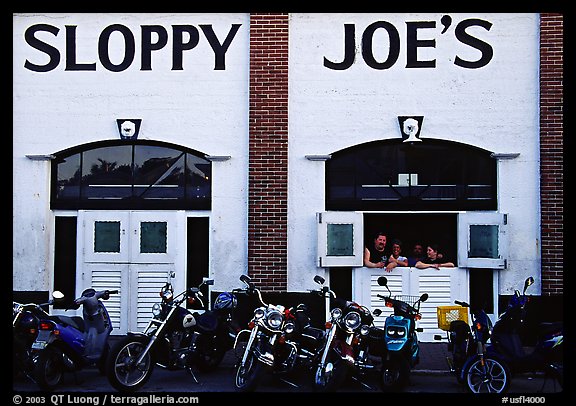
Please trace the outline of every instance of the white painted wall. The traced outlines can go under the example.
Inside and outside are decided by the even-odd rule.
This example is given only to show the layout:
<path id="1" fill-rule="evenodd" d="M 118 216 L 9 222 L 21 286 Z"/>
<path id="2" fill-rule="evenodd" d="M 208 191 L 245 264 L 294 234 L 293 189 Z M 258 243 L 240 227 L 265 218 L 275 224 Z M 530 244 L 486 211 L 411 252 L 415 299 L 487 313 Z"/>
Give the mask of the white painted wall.
<path id="1" fill-rule="evenodd" d="M 312 275 L 324 271 L 316 267 L 316 236 L 315 213 L 324 210 L 324 163 L 305 160 L 305 155 L 328 154 L 363 142 L 400 137 L 397 115 L 424 115 L 421 139 L 436 138 L 462 142 L 496 152 L 519 152 L 518 159 L 499 162 L 499 209 L 510 214 L 510 267 L 500 274 L 500 294 L 511 293 L 528 274 L 539 275 L 539 226 L 538 37 L 539 27 L 537 14 L 451 14 L 454 24 L 442 35 L 441 14 L 336 14 L 315 13 L 290 15 L 289 113 L 288 289 L 298 291 L 313 288 Z M 49 162 L 28 160 L 26 154 L 50 154 L 79 144 L 117 138 L 116 118 L 142 118 L 140 138 L 173 142 L 213 155 L 231 155 L 230 161 L 213 163 L 213 207 L 211 213 L 210 269 L 217 282 L 213 289 L 228 289 L 238 286 L 238 276 L 247 270 L 247 226 L 249 14 L 18 14 L 13 16 L 13 290 L 45 290 L 50 288 L 53 214 L 49 210 Z M 171 36 L 166 47 L 152 55 L 152 71 L 140 71 L 140 25 L 163 25 L 170 34 L 172 24 L 212 24 L 221 41 L 234 23 L 242 24 L 226 55 L 226 71 L 213 70 L 214 54 L 201 31 L 198 47 L 185 53 L 183 71 L 171 71 Z M 374 70 L 366 65 L 358 53 L 361 35 L 369 24 L 379 20 L 391 22 L 400 31 L 400 58 L 389 70 Z M 128 26 L 136 37 L 136 57 L 131 67 L 122 72 L 107 72 L 97 61 L 98 37 L 104 28 L 114 23 Z M 476 28 L 469 31 L 492 46 L 495 56 L 485 68 L 470 70 L 453 65 L 455 55 L 474 60 L 479 52 L 455 40 L 453 26 L 467 18 L 479 18 L 493 23 L 490 31 Z M 42 35 L 42 39 L 60 50 L 63 59 L 57 69 L 43 74 L 24 69 L 24 62 L 45 63 L 47 57 L 24 42 L 25 28 L 40 22 L 60 28 L 59 35 Z M 419 60 L 436 59 L 435 69 L 407 69 L 406 65 L 406 21 L 436 21 L 436 28 L 422 30 L 420 39 L 436 39 L 436 47 L 419 50 Z M 323 57 L 339 62 L 343 56 L 343 28 L 346 23 L 356 24 L 357 60 L 347 71 L 333 71 L 323 66 Z M 97 62 L 95 73 L 64 71 L 65 25 L 77 25 L 77 62 Z M 376 58 L 384 59 L 387 51 L 386 38 L 380 31 L 374 37 Z M 111 57 L 119 58 L 124 49 L 112 49 Z"/>
<path id="2" fill-rule="evenodd" d="M 441 14 L 291 14 L 290 21 L 289 99 L 289 173 L 288 290 L 302 290 L 313 286 L 312 277 L 318 270 L 315 265 L 316 251 L 315 213 L 324 210 L 324 163 L 307 161 L 304 155 L 329 154 L 347 147 L 375 140 L 401 137 L 396 116 L 424 115 L 421 137 L 451 140 L 498 152 L 521 153 L 517 159 L 499 162 L 499 210 L 509 213 L 510 247 L 509 269 L 500 273 L 500 294 L 507 294 L 519 287 L 527 275 L 540 275 L 539 254 L 539 129 L 538 116 L 539 19 L 537 14 L 450 14 L 454 23 L 442 34 Z M 367 26 L 377 21 L 387 21 L 393 24 L 400 34 L 400 55 L 395 65 L 386 70 L 374 70 L 364 63 L 360 51 L 361 36 Z M 469 33 L 490 44 L 495 52 L 488 66 L 478 69 L 465 69 L 454 64 L 455 54 L 466 60 L 478 59 L 479 51 L 461 43 L 454 35 L 454 28 L 461 20 L 477 18 L 493 23 L 489 31 L 476 27 L 469 29 Z M 418 56 L 420 60 L 436 60 L 436 68 L 406 68 L 406 22 L 436 21 L 436 28 L 420 30 L 418 40 L 436 39 L 436 47 L 420 49 Z M 341 71 L 332 70 L 322 66 L 324 57 L 335 62 L 342 61 L 344 53 L 344 23 L 356 25 L 356 60 L 349 69 Z M 381 61 L 387 59 L 387 36 L 380 30 L 374 36 L 374 56 Z"/>
<path id="3" fill-rule="evenodd" d="M 247 270 L 247 208 L 249 24 L 249 14 L 101 14 L 17 14 L 13 16 L 13 274 L 14 290 L 50 290 L 52 265 L 50 259 L 53 217 L 49 209 L 49 163 L 29 160 L 26 154 L 49 154 L 84 143 L 119 138 L 116 118 L 142 118 L 142 123 L 139 139 L 160 140 L 185 146 L 212 155 L 231 155 L 230 161 L 213 163 L 210 271 L 217 275 L 215 289 L 232 288 L 238 286 L 238 276 Z M 111 24 L 121 24 L 130 28 L 136 40 L 136 53 L 133 64 L 124 72 L 111 72 L 103 68 L 98 59 L 98 39 L 103 29 Z M 24 32 L 29 26 L 40 23 L 55 26 L 60 30 L 56 36 L 49 33 L 37 34 L 38 38 L 59 49 L 62 57 L 59 65 L 54 71 L 39 73 L 23 68 L 26 60 L 40 65 L 47 62 L 48 56 L 25 43 Z M 168 45 L 152 54 L 152 71 L 140 71 L 140 41 L 142 25 L 162 25 L 169 33 Z M 172 25 L 194 25 L 200 32 L 200 40 L 195 48 L 184 53 L 183 71 L 172 71 Z M 233 24 L 242 24 L 226 53 L 226 70 L 214 70 L 214 52 L 200 29 L 199 24 L 211 24 L 222 44 Z M 65 71 L 65 25 L 76 25 L 77 63 L 96 63 L 96 71 Z M 124 52 L 123 42 L 117 33 L 111 36 L 110 58 L 118 64 Z"/>

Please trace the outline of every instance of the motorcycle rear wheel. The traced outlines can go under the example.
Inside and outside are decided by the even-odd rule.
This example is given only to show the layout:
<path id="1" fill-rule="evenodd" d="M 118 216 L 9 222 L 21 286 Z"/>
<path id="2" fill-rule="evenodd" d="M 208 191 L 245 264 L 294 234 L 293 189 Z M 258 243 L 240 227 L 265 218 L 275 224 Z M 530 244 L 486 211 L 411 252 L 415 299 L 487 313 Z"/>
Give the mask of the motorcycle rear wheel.
<path id="1" fill-rule="evenodd" d="M 36 382 L 41 389 L 45 391 L 52 391 L 61 383 L 63 376 L 62 354 L 59 352 L 49 348 L 39 351 L 34 363 L 34 370 L 33 374 Z"/>
<path id="2" fill-rule="evenodd" d="M 149 351 L 140 363 L 136 364 L 137 359 L 147 346 L 149 339 L 148 337 L 132 336 L 127 336 L 116 343 L 116 344 L 110 351 L 106 364 L 106 374 L 109 381 L 112 386 L 119 391 L 128 392 L 133 392 L 145 385 L 150 378 L 155 364 Z"/>
<path id="3" fill-rule="evenodd" d="M 473 393 L 505 393 L 509 388 L 511 376 L 509 369 L 506 364 L 486 355 L 483 360 L 484 366 L 480 357 L 478 357 L 471 362 L 463 373 L 467 389 Z"/>

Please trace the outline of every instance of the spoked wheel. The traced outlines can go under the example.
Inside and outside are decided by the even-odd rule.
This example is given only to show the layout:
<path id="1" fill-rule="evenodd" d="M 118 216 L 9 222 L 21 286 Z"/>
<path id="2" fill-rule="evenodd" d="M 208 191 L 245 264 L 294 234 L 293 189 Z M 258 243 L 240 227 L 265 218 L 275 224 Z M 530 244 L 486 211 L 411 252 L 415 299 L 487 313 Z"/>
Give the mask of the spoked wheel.
<path id="1" fill-rule="evenodd" d="M 347 376 L 348 367 L 341 357 L 331 351 L 324 365 L 317 365 L 314 380 L 314 390 L 321 392 L 334 392 L 343 384 Z"/>
<path id="2" fill-rule="evenodd" d="M 264 372 L 264 365 L 258 361 L 253 351 L 250 351 L 244 365 L 240 363 L 237 370 L 235 380 L 235 385 L 238 390 L 244 392 L 249 392 L 254 391 L 260 380 Z"/>
<path id="3" fill-rule="evenodd" d="M 138 363 L 138 359 L 148 343 L 149 339 L 146 337 L 138 337 L 128 336 L 118 342 L 111 350 L 106 365 L 106 374 L 111 385 L 116 389 L 120 391 L 132 392 L 137 390 L 143 386 L 149 379 L 153 371 L 154 365 L 150 352 L 146 354 L 142 360 Z"/>
<path id="4" fill-rule="evenodd" d="M 505 393 L 509 387 L 510 381 L 510 373 L 507 366 L 494 358 L 486 357 L 482 359 L 479 357 L 472 362 L 464 373 L 466 385 L 469 391 L 473 393 Z"/>
<path id="5" fill-rule="evenodd" d="M 381 387 L 384 392 L 390 392 L 401 391 L 408 384 L 410 371 L 409 361 L 404 358 L 400 357 L 390 360 L 383 360 L 381 375 Z"/>
<path id="6" fill-rule="evenodd" d="M 62 354 L 59 352 L 48 348 L 39 352 L 34 363 L 34 378 L 40 388 L 46 391 L 53 391 L 60 383 L 62 381 L 63 375 Z"/>

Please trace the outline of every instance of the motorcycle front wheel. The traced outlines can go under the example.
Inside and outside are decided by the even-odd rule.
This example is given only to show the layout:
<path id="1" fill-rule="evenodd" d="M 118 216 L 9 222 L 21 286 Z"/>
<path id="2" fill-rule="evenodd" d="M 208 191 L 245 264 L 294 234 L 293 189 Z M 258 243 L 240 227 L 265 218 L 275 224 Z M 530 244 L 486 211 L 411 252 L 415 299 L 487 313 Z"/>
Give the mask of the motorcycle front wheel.
<path id="1" fill-rule="evenodd" d="M 410 365 L 408 359 L 401 357 L 397 357 L 390 360 L 383 360 L 381 374 L 381 387 L 384 392 L 390 392 L 401 391 L 408 384 L 410 372 Z"/>
<path id="2" fill-rule="evenodd" d="M 154 363 L 150 351 L 145 355 L 141 362 L 136 362 L 146 347 L 149 341 L 149 337 L 133 336 L 127 336 L 116 343 L 116 344 L 110 351 L 106 364 L 106 375 L 111 385 L 118 391 L 133 392 L 144 386 L 151 376 L 154 367 Z"/>
<path id="3" fill-rule="evenodd" d="M 511 378 L 509 368 L 503 363 L 496 359 L 489 357 L 484 357 L 483 360 L 478 357 L 469 364 L 463 374 L 468 391 L 475 393 L 505 393 L 509 388 Z"/>
<path id="4" fill-rule="evenodd" d="M 63 372 L 62 355 L 59 351 L 48 348 L 39 352 L 34 361 L 34 369 L 33 373 L 35 381 L 42 390 L 47 391 L 52 391 L 61 383 L 63 376 Z"/>
<path id="5" fill-rule="evenodd" d="M 258 360 L 255 354 L 252 350 L 246 349 L 250 351 L 244 364 L 240 363 L 237 369 L 235 380 L 235 385 L 238 390 L 244 392 L 251 392 L 255 390 L 264 372 L 264 365 L 260 362 Z"/>
<path id="6" fill-rule="evenodd" d="M 334 392 L 343 384 L 346 379 L 348 372 L 348 365 L 340 356 L 333 351 L 330 351 L 324 365 L 317 365 L 314 380 L 314 389 L 319 392 Z"/>

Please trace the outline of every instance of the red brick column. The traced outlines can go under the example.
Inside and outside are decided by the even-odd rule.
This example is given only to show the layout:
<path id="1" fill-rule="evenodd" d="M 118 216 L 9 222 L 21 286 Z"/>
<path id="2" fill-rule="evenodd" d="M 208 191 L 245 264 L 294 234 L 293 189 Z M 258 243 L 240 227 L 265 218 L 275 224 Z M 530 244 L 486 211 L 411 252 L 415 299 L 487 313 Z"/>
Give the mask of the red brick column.
<path id="1" fill-rule="evenodd" d="M 251 14 L 250 19 L 249 142 L 248 263 L 248 273 L 257 285 L 267 291 L 287 291 L 287 200 L 288 150 L 288 14 Z"/>
<path id="2" fill-rule="evenodd" d="M 540 19 L 540 157 L 541 183 L 541 242 L 542 292 L 543 296 L 559 295 L 563 294 L 563 220 L 563 68 L 563 16 L 559 14 L 541 14 Z"/>

